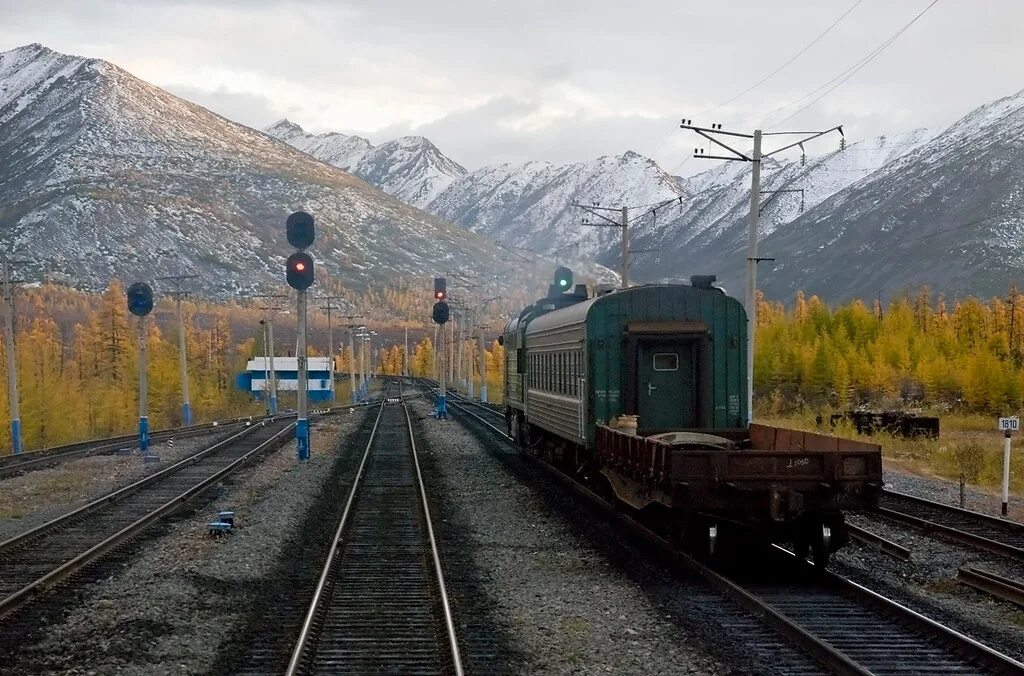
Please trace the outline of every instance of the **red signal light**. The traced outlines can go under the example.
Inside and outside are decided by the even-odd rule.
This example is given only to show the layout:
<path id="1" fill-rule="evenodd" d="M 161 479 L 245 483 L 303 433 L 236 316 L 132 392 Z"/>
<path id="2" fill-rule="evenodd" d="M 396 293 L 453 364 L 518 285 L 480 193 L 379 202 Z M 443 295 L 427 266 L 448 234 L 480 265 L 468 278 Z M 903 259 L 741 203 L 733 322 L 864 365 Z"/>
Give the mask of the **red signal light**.
<path id="1" fill-rule="evenodd" d="M 298 271 L 302 271 L 306 268 L 305 267 L 304 263 L 300 261 L 295 264 L 295 269 Z"/>

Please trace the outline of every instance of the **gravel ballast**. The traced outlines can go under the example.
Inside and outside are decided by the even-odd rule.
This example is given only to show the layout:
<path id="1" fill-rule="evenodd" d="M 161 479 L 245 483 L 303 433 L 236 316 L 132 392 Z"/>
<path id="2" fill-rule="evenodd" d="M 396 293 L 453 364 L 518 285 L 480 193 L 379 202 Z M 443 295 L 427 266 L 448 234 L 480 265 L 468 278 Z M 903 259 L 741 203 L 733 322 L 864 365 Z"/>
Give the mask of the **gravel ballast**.
<path id="1" fill-rule="evenodd" d="M 95 455 L 67 461 L 52 467 L 33 471 L 0 480 L 0 542 L 60 516 L 104 495 L 166 468 L 178 461 L 196 453 L 227 437 L 240 431 L 243 427 L 233 427 L 229 430 L 218 429 L 207 434 L 157 443 L 150 445 L 150 455 L 157 457 L 159 461 L 145 461 L 134 448 L 130 455 Z"/>
<path id="2" fill-rule="evenodd" d="M 210 673 L 226 644 L 245 629 L 252 593 L 282 556 L 302 556 L 302 552 L 286 552 L 283 548 L 320 492 L 341 450 L 346 448 L 368 412 L 361 410 L 323 419 L 315 424 L 309 463 L 297 465 L 294 441 L 289 441 L 257 463 L 228 478 L 211 499 L 199 500 L 195 509 L 181 514 L 132 546 L 132 556 L 105 579 L 82 590 L 62 618 L 55 618 L 38 641 L 22 650 L 11 673 L 84 673 L 171 674 Z M 228 535 L 211 536 L 206 525 L 222 508 L 235 511 L 236 529 Z"/>
<path id="3" fill-rule="evenodd" d="M 816 668 L 781 641 L 761 655 L 752 644 L 767 633 L 756 620 L 712 592 L 700 581 L 669 571 L 629 543 L 610 521 L 509 446 L 482 431 L 472 432 L 454 420 L 438 421 L 427 416 L 431 406 L 419 400 L 413 407 L 420 451 L 453 606 L 469 673 L 593 673 L 660 674 L 772 673 L 798 664 L 812 674 Z"/>
<path id="4" fill-rule="evenodd" d="M 936 477 L 927 477 L 893 469 L 886 469 L 883 474 L 886 487 L 892 490 L 905 493 L 959 507 L 959 483 Z M 1001 504 L 1001 496 L 997 491 L 985 490 L 968 485 L 965 489 L 965 508 L 996 516 L 1000 516 Z M 1008 502 L 1008 518 L 1024 523 L 1024 499 L 1011 493 Z"/>
<path id="5" fill-rule="evenodd" d="M 1024 565 L 996 555 L 923 534 L 910 527 L 873 515 L 852 515 L 850 522 L 911 549 L 911 561 L 904 562 L 853 542 L 833 556 L 833 570 L 923 614 L 1019 660 L 1024 660 L 1024 612 L 1019 607 L 961 584 L 956 581 L 958 567 L 972 565 L 1012 579 L 1024 580 Z"/>

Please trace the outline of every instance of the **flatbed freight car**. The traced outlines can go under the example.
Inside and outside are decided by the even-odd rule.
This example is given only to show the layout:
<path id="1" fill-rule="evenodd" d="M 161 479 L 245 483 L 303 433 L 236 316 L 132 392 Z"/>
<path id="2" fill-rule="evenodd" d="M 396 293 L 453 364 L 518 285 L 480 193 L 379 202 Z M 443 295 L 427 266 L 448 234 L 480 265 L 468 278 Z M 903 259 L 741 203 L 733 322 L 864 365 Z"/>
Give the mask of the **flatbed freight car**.
<path id="1" fill-rule="evenodd" d="M 711 285 L 712 277 L 698 277 L 689 285 L 647 285 L 589 297 L 585 285 L 563 294 L 558 286 L 506 324 L 501 340 L 505 348 L 505 414 L 509 435 L 521 446 L 579 480 L 634 509 L 648 513 L 697 553 L 711 553 L 724 542 L 756 536 L 794 545 L 800 554 L 811 552 L 820 566 L 847 541 L 844 511 L 875 508 L 883 482 L 879 445 L 747 423 L 746 315 L 740 303 Z"/>

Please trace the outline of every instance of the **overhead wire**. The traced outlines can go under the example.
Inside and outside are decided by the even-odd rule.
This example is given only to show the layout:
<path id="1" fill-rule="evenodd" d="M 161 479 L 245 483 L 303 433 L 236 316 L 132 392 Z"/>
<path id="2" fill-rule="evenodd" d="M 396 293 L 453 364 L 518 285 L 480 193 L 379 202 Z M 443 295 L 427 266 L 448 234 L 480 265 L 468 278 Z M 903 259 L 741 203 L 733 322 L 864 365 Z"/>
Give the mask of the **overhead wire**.
<path id="1" fill-rule="evenodd" d="M 765 76 L 744 90 L 721 102 L 698 112 L 699 116 L 720 108 L 741 98 L 769 80 L 795 61 L 817 43 L 861 4 L 864 0 L 857 0 L 841 14 L 826 28 L 791 57 Z M 656 148 L 652 155 L 656 155 L 678 129 L 676 126 L 666 135 Z"/>
<path id="2" fill-rule="evenodd" d="M 768 130 L 774 128 L 791 119 L 819 101 L 846 82 L 883 52 L 890 46 L 940 1 L 932 0 L 926 7 L 895 33 L 885 40 L 881 44 L 838 75 L 801 97 L 789 103 L 761 116 L 758 121 L 763 120 L 798 103 L 824 89 L 822 93 L 794 112 L 768 126 Z"/>

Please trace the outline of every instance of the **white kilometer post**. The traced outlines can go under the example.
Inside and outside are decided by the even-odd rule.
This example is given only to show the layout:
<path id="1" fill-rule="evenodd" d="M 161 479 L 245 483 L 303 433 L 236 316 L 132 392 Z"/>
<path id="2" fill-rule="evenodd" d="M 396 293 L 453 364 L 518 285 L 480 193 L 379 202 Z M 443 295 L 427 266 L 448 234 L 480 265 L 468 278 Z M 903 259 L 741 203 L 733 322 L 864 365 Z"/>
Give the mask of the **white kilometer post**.
<path id="1" fill-rule="evenodd" d="M 1001 513 L 1004 517 L 1008 515 L 1009 484 L 1010 472 L 1011 435 L 1013 431 L 1019 430 L 1019 417 L 1007 417 L 1005 418 L 999 418 L 998 424 L 999 430 L 1004 431 L 1003 452 L 1003 469 L 1001 503 Z"/>

